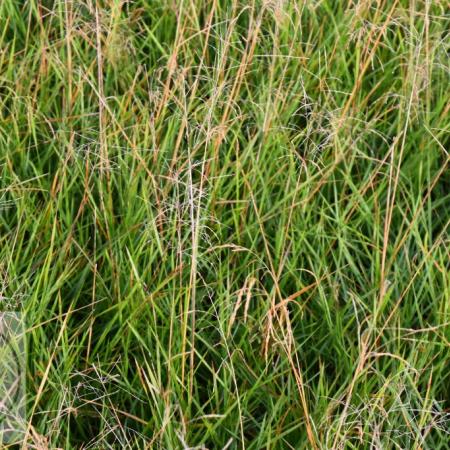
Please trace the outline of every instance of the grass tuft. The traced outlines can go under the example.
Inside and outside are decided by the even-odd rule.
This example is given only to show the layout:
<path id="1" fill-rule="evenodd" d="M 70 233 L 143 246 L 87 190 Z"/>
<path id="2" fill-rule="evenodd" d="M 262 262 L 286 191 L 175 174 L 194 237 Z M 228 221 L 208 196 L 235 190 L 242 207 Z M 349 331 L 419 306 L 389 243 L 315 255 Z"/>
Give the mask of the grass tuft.
<path id="1" fill-rule="evenodd" d="M 448 360 L 450 348 L 449 217 L 449 18 L 445 0 L 346 1 L 282 0 L 30 0 L 26 2 L 0 1 L 0 308 L 24 311 L 27 322 L 27 430 L 22 443 L 28 448 L 283 449 L 447 449 L 450 433 Z"/>

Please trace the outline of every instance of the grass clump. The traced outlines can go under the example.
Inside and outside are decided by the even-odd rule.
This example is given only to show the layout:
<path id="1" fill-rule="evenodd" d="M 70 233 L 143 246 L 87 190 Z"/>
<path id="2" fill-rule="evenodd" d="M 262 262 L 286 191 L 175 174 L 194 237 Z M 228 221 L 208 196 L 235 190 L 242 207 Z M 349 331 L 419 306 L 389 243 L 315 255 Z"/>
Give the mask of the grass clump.
<path id="1" fill-rule="evenodd" d="M 27 2 L 4 0 L 0 3 L 0 39 L 1 307 L 22 310 L 27 318 L 28 368 L 28 426 L 22 442 L 31 448 L 280 449 L 446 449 L 449 441 L 449 220 L 450 196 L 448 170 L 449 99 L 448 10 L 443 0 L 390 1 L 146 0 L 31 0 Z"/>

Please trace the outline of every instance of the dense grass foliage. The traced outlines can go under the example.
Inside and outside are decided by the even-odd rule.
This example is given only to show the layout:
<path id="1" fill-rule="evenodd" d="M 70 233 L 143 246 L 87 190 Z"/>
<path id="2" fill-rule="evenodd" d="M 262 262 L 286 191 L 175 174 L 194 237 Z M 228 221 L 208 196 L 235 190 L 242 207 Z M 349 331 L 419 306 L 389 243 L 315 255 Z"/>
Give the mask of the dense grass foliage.
<path id="1" fill-rule="evenodd" d="M 449 220 L 450 216 L 449 139 L 449 10 L 445 0 L 1 0 L 0 5 L 0 167 L 1 307 L 23 311 L 27 321 L 28 367 L 28 426 L 23 441 L 31 448 L 272 449 L 448 449 L 450 427 L 450 333 Z"/>

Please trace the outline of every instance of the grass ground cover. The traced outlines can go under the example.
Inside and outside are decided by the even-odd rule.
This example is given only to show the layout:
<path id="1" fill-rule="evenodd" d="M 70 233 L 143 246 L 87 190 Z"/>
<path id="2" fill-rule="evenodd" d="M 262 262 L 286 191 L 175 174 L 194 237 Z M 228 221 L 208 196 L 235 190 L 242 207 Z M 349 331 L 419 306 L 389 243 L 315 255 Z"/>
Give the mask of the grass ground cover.
<path id="1" fill-rule="evenodd" d="M 449 139 L 449 9 L 445 0 L 54 0 L 0 1 L 0 307 L 24 312 L 27 330 L 27 427 L 22 441 L 25 448 L 274 449 L 448 449 L 450 427 L 450 330 L 449 223 L 450 216 Z"/>

